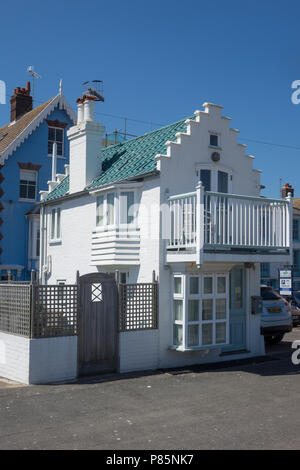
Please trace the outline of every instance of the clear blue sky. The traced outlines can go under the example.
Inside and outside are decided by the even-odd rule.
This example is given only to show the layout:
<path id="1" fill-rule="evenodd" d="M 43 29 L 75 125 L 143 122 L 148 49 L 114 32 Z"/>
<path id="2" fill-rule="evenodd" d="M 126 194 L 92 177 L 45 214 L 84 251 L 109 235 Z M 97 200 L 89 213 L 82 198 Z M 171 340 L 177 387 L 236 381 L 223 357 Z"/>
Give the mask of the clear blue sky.
<path id="1" fill-rule="evenodd" d="M 37 82 L 35 91 L 36 105 L 57 94 L 59 78 L 63 78 L 65 95 L 72 105 L 82 92 L 82 81 L 96 79 L 104 80 L 105 103 L 97 105 L 98 118 L 110 131 L 124 126 L 122 119 L 110 116 L 124 116 L 146 122 L 127 121 L 127 131 L 139 135 L 150 130 L 150 120 L 155 128 L 175 121 L 190 115 L 207 100 L 224 106 L 224 115 L 232 117 L 232 127 L 240 129 L 240 142 L 248 144 L 247 153 L 255 155 L 254 167 L 263 170 L 262 183 L 267 187 L 262 194 L 272 197 L 279 196 L 279 179 L 292 184 L 296 189 L 296 195 L 300 196 L 300 105 L 291 104 L 291 82 L 300 78 L 299 26 L 300 4 L 295 0 L 213 0 L 209 1 L 199 0 L 180 1 L 176 0 L 91 0 L 87 2 L 80 0 L 23 1 L 1 2 L 1 19 L 0 38 L 1 44 L 0 79 L 6 82 L 8 96 L 15 86 L 24 86 L 28 76 L 26 70 L 28 65 L 33 65 L 42 78 Z M 9 120 L 9 104 L 0 105 L 0 126 Z M 273 143 L 279 146 L 252 142 L 252 140 Z"/>

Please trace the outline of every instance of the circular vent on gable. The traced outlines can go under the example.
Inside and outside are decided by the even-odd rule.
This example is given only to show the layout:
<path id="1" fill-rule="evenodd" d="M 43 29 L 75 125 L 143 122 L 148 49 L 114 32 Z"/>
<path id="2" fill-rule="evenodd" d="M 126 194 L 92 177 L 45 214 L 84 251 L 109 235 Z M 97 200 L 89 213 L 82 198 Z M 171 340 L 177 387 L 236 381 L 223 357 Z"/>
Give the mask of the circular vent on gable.
<path id="1" fill-rule="evenodd" d="M 213 152 L 211 156 L 212 161 L 217 162 L 220 160 L 220 153 L 216 152 Z"/>

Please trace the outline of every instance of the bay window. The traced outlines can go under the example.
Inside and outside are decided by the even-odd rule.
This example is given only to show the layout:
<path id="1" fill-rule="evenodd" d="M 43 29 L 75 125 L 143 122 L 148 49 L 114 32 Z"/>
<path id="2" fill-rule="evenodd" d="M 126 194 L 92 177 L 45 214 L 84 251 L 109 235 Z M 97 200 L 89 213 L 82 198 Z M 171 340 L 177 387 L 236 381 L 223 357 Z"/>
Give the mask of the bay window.
<path id="1" fill-rule="evenodd" d="M 96 201 L 96 227 L 112 227 L 120 225 L 126 226 L 134 223 L 135 219 L 135 195 L 134 191 L 117 191 L 111 192 L 97 196 Z"/>
<path id="2" fill-rule="evenodd" d="M 194 349 L 225 345 L 229 343 L 229 279 L 227 273 L 207 273 L 209 274 L 191 275 L 175 275 L 173 279 L 173 347 L 181 349 Z"/>

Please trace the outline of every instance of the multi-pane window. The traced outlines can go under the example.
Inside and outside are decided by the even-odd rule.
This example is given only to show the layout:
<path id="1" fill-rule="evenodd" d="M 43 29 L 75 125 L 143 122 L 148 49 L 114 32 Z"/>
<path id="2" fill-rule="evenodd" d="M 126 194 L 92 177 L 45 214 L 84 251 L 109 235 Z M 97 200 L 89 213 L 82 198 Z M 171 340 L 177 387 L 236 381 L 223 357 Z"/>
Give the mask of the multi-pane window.
<path id="1" fill-rule="evenodd" d="M 53 208 L 51 211 L 51 216 L 50 214 L 51 219 L 50 230 L 50 240 L 53 241 L 60 241 L 61 237 L 61 212 L 60 208 Z"/>
<path id="2" fill-rule="evenodd" d="M 37 171 L 20 170 L 20 190 L 19 192 L 21 200 L 22 199 L 36 200 L 37 176 Z"/>
<path id="3" fill-rule="evenodd" d="M 96 225 L 100 227 L 103 226 L 113 226 L 118 224 L 123 225 L 133 224 L 135 218 L 134 207 L 134 192 L 132 191 L 119 192 L 113 192 L 98 196 L 96 202 Z"/>
<path id="4" fill-rule="evenodd" d="M 53 148 L 53 143 L 56 142 L 57 146 L 57 155 L 59 156 L 63 156 L 63 150 L 64 130 L 60 128 L 50 127 L 48 127 L 48 154 L 52 154 Z"/>
<path id="5" fill-rule="evenodd" d="M 98 196 L 96 202 L 96 225 L 99 226 L 115 225 L 115 193 L 109 193 L 107 194 Z"/>
<path id="6" fill-rule="evenodd" d="M 174 276 L 173 301 L 173 345 L 178 347 L 189 348 L 193 348 L 227 344 L 229 341 L 229 330 L 228 326 L 229 322 L 229 281 L 228 274 L 220 274 L 215 273 L 209 274 L 183 276 Z"/>
<path id="7" fill-rule="evenodd" d="M 229 189 L 230 173 L 226 171 L 222 171 L 215 168 L 211 169 L 205 168 L 200 168 L 199 174 L 200 180 L 206 191 L 214 191 L 224 193 L 228 193 Z"/>
<path id="8" fill-rule="evenodd" d="M 126 191 L 128 192 L 121 192 L 120 195 L 120 223 L 123 224 L 129 224 L 133 222 L 134 216 L 133 212 L 134 200 L 134 192 L 130 191 Z"/>

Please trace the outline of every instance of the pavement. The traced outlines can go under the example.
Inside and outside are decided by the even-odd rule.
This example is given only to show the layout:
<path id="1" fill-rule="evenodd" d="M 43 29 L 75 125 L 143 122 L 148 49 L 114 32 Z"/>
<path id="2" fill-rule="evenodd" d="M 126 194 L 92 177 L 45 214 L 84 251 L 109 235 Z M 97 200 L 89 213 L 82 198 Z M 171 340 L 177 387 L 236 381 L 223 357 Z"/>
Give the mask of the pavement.
<path id="1" fill-rule="evenodd" d="M 295 328 L 279 345 L 268 347 L 268 356 L 263 359 L 248 361 L 224 367 L 216 366 L 205 370 L 195 367 L 172 371 L 162 371 L 154 373 L 116 375 L 80 379 L 77 383 L 39 386 L 25 386 L 0 379 L 0 449 L 88 449 L 119 450 L 145 449 L 156 450 L 221 449 L 300 449 L 299 429 L 300 423 L 299 405 L 300 393 L 300 365 L 293 365 L 291 361 L 292 350 L 291 345 L 294 340 L 300 340 L 300 328 Z"/>

